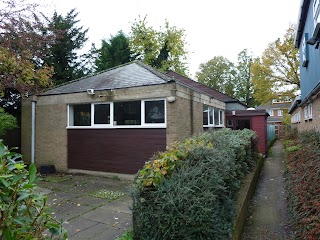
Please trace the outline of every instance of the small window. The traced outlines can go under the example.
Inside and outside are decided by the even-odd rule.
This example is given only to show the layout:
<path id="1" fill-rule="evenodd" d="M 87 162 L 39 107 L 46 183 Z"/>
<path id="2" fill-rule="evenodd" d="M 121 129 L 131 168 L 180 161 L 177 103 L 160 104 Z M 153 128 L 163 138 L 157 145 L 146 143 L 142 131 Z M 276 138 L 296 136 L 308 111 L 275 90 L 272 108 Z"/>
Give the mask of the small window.
<path id="1" fill-rule="evenodd" d="M 315 0 L 314 2 L 313 9 L 313 14 L 315 26 L 316 26 L 316 25 L 319 21 L 320 20 L 319 17 L 319 9 L 320 11 L 319 6 L 319 0 Z"/>
<path id="2" fill-rule="evenodd" d="M 227 127 L 229 128 L 233 128 L 233 120 L 230 120 L 230 118 L 227 122 Z"/>
<path id="3" fill-rule="evenodd" d="M 73 125 L 71 122 L 71 125 L 76 126 L 90 126 L 91 124 L 91 104 L 85 104 L 81 105 L 74 105 L 73 108 Z"/>
<path id="4" fill-rule="evenodd" d="M 278 116 L 283 116 L 283 110 L 278 110 Z"/>
<path id="5" fill-rule="evenodd" d="M 110 104 L 95 104 L 94 107 L 94 124 L 110 124 Z"/>
<path id="6" fill-rule="evenodd" d="M 304 108 L 304 120 L 307 120 L 308 118 L 308 110 L 307 106 L 305 107 Z"/>
<path id="7" fill-rule="evenodd" d="M 114 105 L 114 121 L 113 125 L 141 125 L 141 101 L 131 101 L 129 102 L 115 102 Z"/>
<path id="8" fill-rule="evenodd" d="M 311 102 L 308 106 L 308 118 L 311 119 L 312 119 L 313 115 L 312 117 L 312 104 Z"/>
<path id="9" fill-rule="evenodd" d="M 268 109 L 268 112 L 270 116 L 274 116 L 274 111 L 270 109 L 269 111 Z"/>
<path id="10" fill-rule="evenodd" d="M 164 100 L 159 100 L 155 101 L 145 101 L 145 123 L 165 123 L 165 105 Z"/>
<path id="11" fill-rule="evenodd" d="M 308 44 L 306 44 L 306 43 L 308 39 L 308 35 L 309 34 L 305 33 L 303 38 L 302 39 L 302 67 L 307 67 L 308 65 Z"/>
<path id="12" fill-rule="evenodd" d="M 204 104 L 203 109 L 203 125 L 206 126 L 208 125 L 209 116 L 208 118 L 209 114 L 209 110 L 208 106 L 205 106 Z"/>

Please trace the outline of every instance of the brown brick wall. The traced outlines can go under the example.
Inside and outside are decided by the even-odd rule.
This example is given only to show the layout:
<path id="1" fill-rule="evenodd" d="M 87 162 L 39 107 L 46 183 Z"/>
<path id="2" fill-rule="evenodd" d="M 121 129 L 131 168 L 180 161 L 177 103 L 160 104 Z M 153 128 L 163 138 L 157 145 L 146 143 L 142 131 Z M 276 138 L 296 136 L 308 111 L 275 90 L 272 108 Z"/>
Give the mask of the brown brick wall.
<path id="1" fill-rule="evenodd" d="M 36 118 L 36 144 L 35 161 L 38 166 L 48 164 L 54 164 L 58 171 L 67 171 L 68 146 L 67 139 L 67 105 L 70 104 L 130 100 L 160 98 L 165 98 L 169 96 L 175 96 L 176 100 L 171 103 L 167 102 L 167 127 L 166 132 L 167 146 L 176 140 L 180 141 L 194 134 L 197 134 L 203 131 L 202 122 L 202 118 L 203 104 L 225 109 L 225 103 L 216 100 L 180 85 L 174 83 L 162 85 L 122 89 L 111 91 L 96 91 L 95 95 L 91 96 L 86 93 L 67 94 L 46 96 L 39 96 L 33 99 L 37 101 Z M 31 150 L 31 100 L 25 99 L 22 105 L 22 152 L 26 160 L 30 162 Z"/>
<path id="2" fill-rule="evenodd" d="M 313 130 L 320 131 L 320 97 L 317 96 L 312 99 L 312 116 L 313 114 L 312 120 L 304 120 L 304 111 L 303 107 L 300 107 L 295 110 L 291 115 L 292 116 L 299 111 L 301 112 L 301 122 L 292 124 L 292 126 L 298 129 L 298 131 Z"/>

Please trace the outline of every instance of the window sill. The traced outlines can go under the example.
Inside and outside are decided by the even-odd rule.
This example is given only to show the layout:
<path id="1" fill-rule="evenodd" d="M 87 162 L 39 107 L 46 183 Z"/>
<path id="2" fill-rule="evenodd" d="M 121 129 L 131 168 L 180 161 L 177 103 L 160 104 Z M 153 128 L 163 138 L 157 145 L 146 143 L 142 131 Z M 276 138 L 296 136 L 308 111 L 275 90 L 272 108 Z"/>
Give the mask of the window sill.
<path id="1" fill-rule="evenodd" d="M 160 124 L 162 125 L 158 124 L 160 125 L 130 125 L 116 126 L 118 125 L 112 126 L 69 126 L 65 128 L 67 129 L 140 129 L 151 128 L 149 129 L 156 128 L 166 128 L 166 125 Z"/>

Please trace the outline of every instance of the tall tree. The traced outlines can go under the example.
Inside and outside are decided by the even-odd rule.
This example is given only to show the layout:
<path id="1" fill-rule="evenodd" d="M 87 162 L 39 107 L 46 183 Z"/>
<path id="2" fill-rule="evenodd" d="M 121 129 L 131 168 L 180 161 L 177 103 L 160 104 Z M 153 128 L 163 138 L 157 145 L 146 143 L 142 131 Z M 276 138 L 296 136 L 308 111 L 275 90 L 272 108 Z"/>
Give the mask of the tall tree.
<path id="1" fill-rule="evenodd" d="M 253 106 L 255 105 L 254 96 L 253 98 L 254 91 L 253 84 L 251 76 L 252 54 L 249 53 L 247 49 L 243 49 L 238 55 L 238 61 L 236 67 L 237 72 L 236 77 L 236 84 L 234 84 L 235 88 L 235 97 L 241 101 L 249 106 Z"/>
<path id="2" fill-rule="evenodd" d="M 179 73 L 185 75 L 187 74 L 187 63 L 186 63 L 188 52 L 186 49 L 185 30 L 170 25 L 168 21 L 165 21 L 164 30 L 158 31 L 148 25 L 146 17 L 145 17 L 134 22 L 131 27 L 130 40 L 130 47 L 133 53 L 133 57 L 160 70 L 165 72 L 171 70 Z"/>
<path id="3" fill-rule="evenodd" d="M 293 97 L 293 93 L 300 88 L 299 56 L 298 49 L 294 49 L 295 26 L 291 25 L 284 35 L 282 39 L 278 39 L 270 44 L 265 50 L 260 58 L 254 60 L 252 66 L 252 77 L 255 91 L 254 96 L 261 103 L 265 103 L 282 95 Z"/>
<path id="4" fill-rule="evenodd" d="M 214 58 L 205 63 L 200 64 L 199 69 L 196 73 L 196 77 L 199 82 L 207 86 L 217 90 L 230 96 L 235 98 L 235 82 L 236 72 L 234 64 L 227 59 L 221 56 L 215 56 Z"/>
<path id="5" fill-rule="evenodd" d="M 129 40 L 126 36 L 122 31 L 119 31 L 115 36 L 111 36 L 111 37 L 108 41 L 106 40 L 102 40 L 101 48 L 97 50 L 96 49 L 97 55 L 97 56 L 94 62 L 95 67 L 95 71 L 100 71 L 117 66 L 118 65 L 130 62 L 131 58 L 131 53 L 129 45 Z"/>
<path id="6" fill-rule="evenodd" d="M 65 17 L 55 12 L 52 17 L 49 21 L 49 25 L 53 31 L 53 32 L 56 37 L 56 42 L 50 45 L 49 46 L 49 52 L 45 59 L 45 63 L 54 68 L 54 73 L 52 79 L 57 84 L 67 82 L 76 78 L 81 77 L 85 74 L 84 70 L 84 66 L 82 64 L 81 57 L 78 56 L 77 51 L 83 47 L 88 39 L 86 35 L 87 35 L 88 29 L 83 30 L 83 26 L 76 27 L 80 20 L 76 19 L 78 15 L 75 9 L 72 9 Z"/>
<path id="7" fill-rule="evenodd" d="M 50 34 L 50 31 L 44 22 L 44 20 L 37 9 L 38 5 L 31 3 L 27 3 L 23 0 L 8 0 L 2 2 L 0 13 L 0 88 L 0 95 L 3 96 L 5 89 L 14 89 L 23 94 L 28 94 L 36 92 L 51 85 L 50 77 L 53 70 L 45 65 L 41 64 L 41 60 L 45 54 L 46 44 L 50 44 L 54 39 Z"/>

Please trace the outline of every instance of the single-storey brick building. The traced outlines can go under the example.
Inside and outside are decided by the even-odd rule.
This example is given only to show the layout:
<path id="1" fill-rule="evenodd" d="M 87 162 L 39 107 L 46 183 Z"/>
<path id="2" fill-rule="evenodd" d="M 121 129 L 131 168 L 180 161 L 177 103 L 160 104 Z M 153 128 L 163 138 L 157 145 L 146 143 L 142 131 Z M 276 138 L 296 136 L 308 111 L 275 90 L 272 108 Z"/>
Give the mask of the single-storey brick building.
<path id="1" fill-rule="evenodd" d="M 163 74 L 148 66 L 136 61 L 87 77 L 83 78 L 47 91 L 41 94 L 23 99 L 22 104 L 22 152 L 26 161 L 35 162 L 37 166 L 46 165 L 54 165 L 58 171 L 81 170 L 133 174 L 150 158 L 154 152 L 161 150 L 172 143 L 203 131 L 204 127 L 220 128 L 225 126 L 225 115 L 226 103 L 202 90 L 178 80 L 172 76 Z"/>

